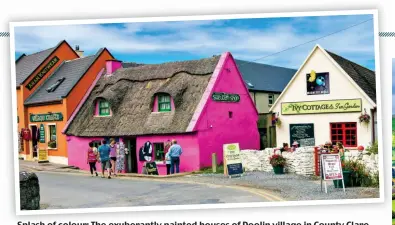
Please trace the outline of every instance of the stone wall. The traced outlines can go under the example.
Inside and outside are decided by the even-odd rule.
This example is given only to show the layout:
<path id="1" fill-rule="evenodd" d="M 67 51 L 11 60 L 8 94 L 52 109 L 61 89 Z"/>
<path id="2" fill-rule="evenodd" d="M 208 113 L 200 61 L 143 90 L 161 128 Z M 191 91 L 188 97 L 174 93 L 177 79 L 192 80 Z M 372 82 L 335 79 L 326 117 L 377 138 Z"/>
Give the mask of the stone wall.
<path id="1" fill-rule="evenodd" d="M 19 178 L 20 182 L 20 206 L 21 210 L 36 210 L 40 209 L 40 192 L 39 181 L 37 175 L 34 173 L 26 172 L 22 171 L 24 172 L 20 172 Z"/>
<path id="2" fill-rule="evenodd" d="M 301 147 L 297 148 L 295 152 L 283 152 L 282 154 L 287 161 L 287 164 L 285 168 L 285 172 L 294 173 L 306 176 L 310 176 L 315 174 L 315 164 L 314 147 Z M 279 150 L 275 150 L 272 148 L 267 148 L 263 150 L 241 150 L 241 157 L 243 165 L 245 171 L 262 171 L 269 172 L 273 171 L 272 167 L 269 162 L 269 157 L 274 154 L 280 154 Z M 361 160 L 365 165 L 370 172 L 373 173 L 378 171 L 378 155 L 373 155 L 369 156 L 366 151 L 362 152 L 354 151 L 345 152 L 345 160 Z"/>

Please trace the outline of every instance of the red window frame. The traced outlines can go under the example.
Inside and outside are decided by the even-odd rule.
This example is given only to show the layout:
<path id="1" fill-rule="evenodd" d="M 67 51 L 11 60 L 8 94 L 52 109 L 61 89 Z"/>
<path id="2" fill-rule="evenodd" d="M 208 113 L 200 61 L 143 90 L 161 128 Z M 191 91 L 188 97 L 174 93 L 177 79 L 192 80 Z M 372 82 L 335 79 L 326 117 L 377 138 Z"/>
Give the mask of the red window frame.
<path id="1" fill-rule="evenodd" d="M 358 140 L 357 135 L 358 137 L 357 130 L 357 123 L 355 122 L 342 122 L 340 123 L 330 123 L 330 137 L 333 144 L 337 144 L 335 143 L 340 142 L 346 147 L 357 147 Z"/>

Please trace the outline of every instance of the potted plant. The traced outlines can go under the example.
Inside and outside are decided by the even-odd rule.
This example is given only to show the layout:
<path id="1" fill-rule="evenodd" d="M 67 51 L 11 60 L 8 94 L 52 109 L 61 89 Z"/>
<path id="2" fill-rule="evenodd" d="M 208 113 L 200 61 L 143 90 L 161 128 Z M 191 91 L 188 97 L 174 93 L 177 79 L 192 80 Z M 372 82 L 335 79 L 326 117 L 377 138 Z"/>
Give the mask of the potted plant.
<path id="1" fill-rule="evenodd" d="M 269 158 L 270 164 L 272 165 L 274 173 L 277 174 L 284 174 L 284 167 L 286 163 L 286 159 L 281 155 L 280 155 L 275 154 L 270 157 Z"/>
<path id="2" fill-rule="evenodd" d="M 53 140 L 48 142 L 48 147 L 51 148 L 56 148 L 56 141 Z"/>
<path id="3" fill-rule="evenodd" d="M 342 169 L 343 179 L 345 187 L 350 187 L 350 178 L 351 172 L 350 170 L 348 161 L 346 162 L 342 161 L 341 163 Z M 335 188 L 343 188 L 343 185 L 341 180 L 333 180 L 333 181 Z"/>

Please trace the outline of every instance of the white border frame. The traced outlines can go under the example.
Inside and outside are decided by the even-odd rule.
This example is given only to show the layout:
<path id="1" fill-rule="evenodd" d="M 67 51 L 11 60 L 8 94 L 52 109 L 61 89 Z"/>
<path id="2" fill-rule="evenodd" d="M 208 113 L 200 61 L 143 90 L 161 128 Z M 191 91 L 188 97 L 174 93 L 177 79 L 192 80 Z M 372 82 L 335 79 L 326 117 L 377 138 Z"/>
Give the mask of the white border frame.
<path id="1" fill-rule="evenodd" d="M 48 135 L 45 136 L 48 136 L 44 139 L 46 139 L 46 145 L 50 140 L 50 128 L 48 128 L 52 125 L 54 125 L 56 130 L 56 148 L 50 148 L 48 145 L 47 150 L 50 151 L 58 151 L 58 128 L 57 123 L 47 123 L 46 126 L 46 130 Z M 62 132 L 61 134 L 63 135 Z"/>
<path id="2" fill-rule="evenodd" d="M 11 78 L 12 104 L 12 111 L 13 115 L 17 115 L 16 102 L 16 85 L 14 81 L 16 79 L 15 70 L 15 27 L 24 26 L 38 26 L 65 25 L 109 23 L 148 22 L 181 21 L 212 20 L 224 19 L 261 18 L 290 17 L 323 16 L 357 15 L 366 14 L 373 14 L 374 32 L 375 36 L 374 40 L 375 56 L 376 84 L 377 96 L 377 113 L 378 121 L 382 121 L 382 99 L 380 90 L 381 84 L 380 67 L 379 50 L 378 9 L 370 10 L 354 10 L 332 11 L 299 12 L 287 13 L 234 14 L 222 15 L 185 16 L 163 17 L 128 18 L 106 19 L 69 20 L 51 21 L 10 22 L 10 48 L 11 70 Z M 338 200 L 289 201 L 280 202 L 244 203 L 211 204 L 181 205 L 157 206 L 129 207 L 95 208 L 73 209 L 62 209 L 29 211 L 20 211 L 20 204 L 19 177 L 19 162 L 17 149 L 14 149 L 15 190 L 16 208 L 16 215 L 32 215 L 82 213 L 125 212 L 128 211 L 148 211 L 171 210 L 200 209 L 227 208 L 238 208 L 242 207 L 247 208 L 254 207 L 308 205 L 356 204 L 365 203 L 384 203 L 384 192 L 383 141 L 383 132 L 382 123 L 378 123 L 377 127 L 380 154 L 379 155 L 380 187 L 380 198 L 360 199 Z M 17 133 L 17 118 L 13 118 L 13 134 Z M 13 142 L 17 143 L 17 138 L 14 134 Z M 14 148 L 18 147 L 14 143 Z"/>

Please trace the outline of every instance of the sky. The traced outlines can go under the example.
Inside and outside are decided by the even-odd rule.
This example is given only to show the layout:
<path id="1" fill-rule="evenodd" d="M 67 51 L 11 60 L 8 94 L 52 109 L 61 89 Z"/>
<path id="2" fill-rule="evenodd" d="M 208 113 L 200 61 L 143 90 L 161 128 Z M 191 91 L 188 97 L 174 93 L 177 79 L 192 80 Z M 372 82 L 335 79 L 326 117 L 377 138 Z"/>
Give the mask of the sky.
<path id="1" fill-rule="evenodd" d="M 373 15 L 354 15 L 348 16 L 293 17 L 248 19 L 204 20 L 169 22 L 151 22 L 107 24 L 40 26 L 15 27 L 15 42 L 16 58 L 23 53 L 28 54 L 56 46 L 60 41 L 65 40 L 72 46 L 79 45 L 86 55 L 95 54 L 100 48 L 105 47 L 118 59 L 126 62 L 149 63 L 159 63 L 171 61 L 179 61 L 204 58 L 230 51 L 235 58 L 278 66 L 298 69 L 313 48 L 315 44 L 319 44 L 324 48 L 370 69 L 374 71 L 374 37 L 373 20 L 305 45 L 268 57 L 266 56 L 346 28 L 353 25 L 373 18 Z"/>

